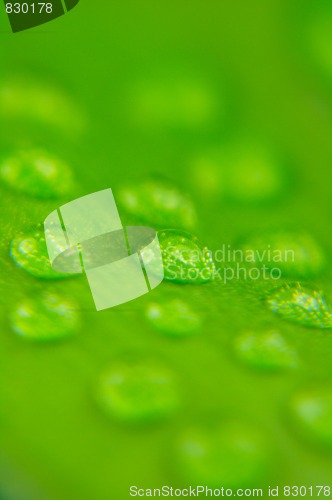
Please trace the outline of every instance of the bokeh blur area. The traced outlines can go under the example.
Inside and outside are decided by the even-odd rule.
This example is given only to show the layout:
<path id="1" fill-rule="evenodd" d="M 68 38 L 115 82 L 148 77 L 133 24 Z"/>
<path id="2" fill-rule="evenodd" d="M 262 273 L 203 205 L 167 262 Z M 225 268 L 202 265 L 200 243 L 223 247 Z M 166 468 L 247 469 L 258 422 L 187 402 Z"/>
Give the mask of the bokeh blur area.
<path id="1" fill-rule="evenodd" d="M 123 500 L 130 497 L 130 485 L 145 488 L 205 486 L 213 488 L 262 488 L 265 497 L 269 487 L 297 486 L 309 497 L 317 494 L 316 486 L 332 487 L 332 239 L 331 230 L 332 190 L 332 5 L 329 0 L 175 1 L 82 1 L 70 12 L 40 27 L 13 34 L 4 10 L 0 18 L 1 56 L 0 101 L 0 376 L 1 500 Z M 42 224 L 50 212 L 73 199 L 111 187 L 124 225 L 146 225 L 157 230 L 163 256 L 165 280 L 159 287 L 134 301 L 96 313 L 86 278 L 56 273 L 49 264 Z M 325 488 L 319 496 L 330 496 Z"/>

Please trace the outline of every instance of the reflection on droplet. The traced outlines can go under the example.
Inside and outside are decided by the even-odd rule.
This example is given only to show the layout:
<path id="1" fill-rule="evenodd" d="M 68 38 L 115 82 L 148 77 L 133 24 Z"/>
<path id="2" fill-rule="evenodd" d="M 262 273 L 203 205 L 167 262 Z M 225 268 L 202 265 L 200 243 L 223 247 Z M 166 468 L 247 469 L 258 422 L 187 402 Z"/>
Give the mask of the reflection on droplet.
<path id="1" fill-rule="evenodd" d="M 189 430 L 179 439 L 178 448 L 177 464 L 184 480 L 197 484 L 203 484 L 213 488 L 220 488 L 220 485 L 228 488 L 239 487 L 248 487 L 260 481 L 266 468 L 267 454 L 266 446 L 263 437 L 260 432 L 248 425 L 238 422 L 230 422 L 226 421 L 217 429 L 204 429 Z"/>
<path id="2" fill-rule="evenodd" d="M 183 231 L 171 230 L 166 230 L 158 233 L 159 242 L 161 247 L 164 266 L 164 280 L 185 284 L 199 284 L 208 282 L 212 280 L 214 276 L 215 268 L 210 251 L 205 247 L 201 246 L 197 238 Z"/>
<path id="3" fill-rule="evenodd" d="M 159 420 L 169 416 L 176 408 L 178 404 L 178 397 L 173 377 L 169 370 L 152 361 L 133 361 L 129 362 L 116 363 L 103 373 L 99 382 L 97 394 L 99 402 L 106 412 L 116 419 L 129 422 L 147 422 Z"/>
<path id="4" fill-rule="evenodd" d="M 281 271 L 282 276 L 300 279 L 312 277 L 320 273 L 324 267 L 325 261 L 325 257 L 323 251 L 313 237 L 306 233 L 277 230 L 250 237 L 243 246 L 244 252 L 251 253 L 256 264 L 262 263 L 271 268 L 277 268 Z"/>
<path id="5" fill-rule="evenodd" d="M 167 227 L 192 228 L 196 223 L 196 213 L 192 202 L 189 197 L 182 192 L 175 186 L 169 182 L 157 179 L 149 179 L 130 187 L 123 188 L 119 193 L 118 199 L 127 213 L 134 216 L 143 222 L 150 224 L 154 227 Z"/>
<path id="6" fill-rule="evenodd" d="M 307 439 L 312 440 L 328 447 L 332 450 L 332 393 L 331 389 L 323 389 L 314 389 L 297 393 L 293 398 L 290 405 L 292 413 L 295 418 L 297 423 L 297 427 Z"/>
<path id="7" fill-rule="evenodd" d="M 304 288 L 299 284 L 283 286 L 272 292 L 267 301 L 268 307 L 273 311 L 287 320 L 310 327 L 323 328 L 332 328 L 332 314 L 323 296 L 320 292 Z"/>
<path id="8" fill-rule="evenodd" d="M 72 335 L 76 331 L 78 324 L 78 316 L 75 304 L 70 300 L 65 299 L 53 293 L 46 293 L 38 297 L 27 298 L 17 305 L 10 315 L 10 321 L 12 330 L 19 335 L 30 341 L 51 341 L 61 339 Z"/>
<path id="9" fill-rule="evenodd" d="M 158 330 L 170 336 L 174 336 L 174 337 L 190 335 L 197 332 L 201 325 L 201 318 L 187 303 L 182 300 L 176 299 L 161 303 L 150 303 L 146 311 L 146 316 L 150 323 Z"/>
<path id="10" fill-rule="evenodd" d="M 279 332 L 275 331 L 252 332 L 248 331 L 243 333 L 235 338 L 234 345 L 235 353 L 242 362 L 253 367 L 270 371 L 276 371 L 290 368 L 294 368 L 298 366 L 298 358 L 297 354 L 290 346 Z"/>
<path id="11" fill-rule="evenodd" d="M 67 278 L 71 275 L 54 272 L 51 266 L 45 240 L 45 236 L 43 227 L 39 227 L 34 231 L 28 234 L 21 235 L 13 239 L 10 246 L 10 255 L 17 266 L 23 269 L 34 277 L 46 279 L 54 279 Z"/>
<path id="12" fill-rule="evenodd" d="M 19 151 L 14 154 L 3 159 L 0 163 L 0 180 L 6 185 L 13 189 L 35 197 L 44 199 L 61 197 L 69 193 L 73 186 L 72 172 L 68 165 L 63 161 L 42 150 L 37 150 L 32 149 Z"/>

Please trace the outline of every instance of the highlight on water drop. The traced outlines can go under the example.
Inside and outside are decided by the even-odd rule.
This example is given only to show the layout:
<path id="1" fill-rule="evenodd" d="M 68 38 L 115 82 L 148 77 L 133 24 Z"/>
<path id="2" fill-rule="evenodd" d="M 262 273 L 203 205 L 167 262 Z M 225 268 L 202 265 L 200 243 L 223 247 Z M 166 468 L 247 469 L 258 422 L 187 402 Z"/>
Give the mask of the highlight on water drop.
<path id="1" fill-rule="evenodd" d="M 215 272 L 215 266 L 212 258 L 212 254 L 207 247 L 203 246 L 196 237 L 186 232 L 173 229 L 160 231 L 158 234 L 159 241 L 161 248 L 164 267 L 164 280 L 181 284 L 199 284 L 206 283 L 213 280 Z"/>
<path id="2" fill-rule="evenodd" d="M 148 321 L 155 329 L 171 337 L 183 337 L 190 336 L 198 332 L 202 325 L 202 320 L 201 315 L 194 310 L 188 303 L 183 300 L 176 298 L 165 301 L 149 303 L 145 314 Z"/>
<path id="3" fill-rule="evenodd" d="M 194 227 L 197 221 L 197 217 L 195 208 L 189 196 L 172 183 L 168 181 L 158 178 L 151 178 L 136 183 L 135 185 L 124 187 L 119 191 L 117 198 L 127 213 L 139 221 L 149 224 L 157 228 L 164 227 L 185 228 L 189 229 Z"/>
<path id="4" fill-rule="evenodd" d="M 77 330 L 79 326 L 79 317 L 76 304 L 70 299 L 66 299 L 54 293 L 46 292 L 45 293 L 26 298 L 20 301 L 13 310 L 10 315 L 10 325 L 12 330 L 18 335 L 28 341 L 43 342 L 55 341 L 71 337 Z"/>
<path id="5" fill-rule="evenodd" d="M 99 404 L 107 414 L 117 420 L 129 423 L 143 423 L 159 421 L 171 416 L 177 408 L 179 401 L 177 389 L 173 374 L 170 370 L 154 360 L 125 360 L 122 362 L 116 361 L 107 369 L 103 372 L 98 382 L 97 389 L 97 399 Z"/>
<path id="6" fill-rule="evenodd" d="M 299 361 L 297 353 L 281 333 L 273 329 L 268 329 L 261 331 L 245 331 L 235 337 L 234 342 L 234 352 L 238 359 L 244 364 L 250 367 L 268 372 L 277 372 L 298 367 Z"/>
<path id="7" fill-rule="evenodd" d="M 13 190 L 38 198 L 47 199 L 60 198 L 68 194 L 72 190 L 74 185 L 72 171 L 68 164 L 61 159 L 41 149 L 23 149 L 9 155 L 4 158 L 0 161 L 0 181 L 5 185 Z"/>
<path id="8" fill-rule="evenodd" d="M 286 285 L 273 291 L 267 300 L 268 307 L 274 312 L 285 319 L 291 322 L 300 324 L 304 326 L 325 329 L 332 328 L 332 314 L 330 308 L 327 303 L 322 292 L 303 287 L 298 283 Z"/>

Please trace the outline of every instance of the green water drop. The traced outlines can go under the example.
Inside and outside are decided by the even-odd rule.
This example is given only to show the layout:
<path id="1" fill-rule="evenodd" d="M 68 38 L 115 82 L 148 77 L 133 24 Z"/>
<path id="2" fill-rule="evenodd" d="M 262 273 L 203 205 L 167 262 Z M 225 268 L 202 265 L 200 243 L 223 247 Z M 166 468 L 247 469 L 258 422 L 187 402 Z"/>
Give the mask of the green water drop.
<path id="1" fill-rule="evenodd" d="M 168 227 L 191 228 L 195 226 L 196 222 L 196 213 L 192 202 L 188 196 L 171 183 L 163 180 L 155 179 L 151 179 L 140 182 L 133 186 L 124 187 L 119 193 L 118 198 L 126 212 L 144 223 L 150 224 L 154 227 Z"/>
<path id="2" fill-rule="evenodd" d="M 202 323 L 200 315 L 195 312 L 187 303 L 179 299 L 174 299 L 161 303 L 152 303 L 147 307 L 146 316 L 149 322 L 158 330 L 170 336 L 174 336 L 174 337 L 190 335 L 197 332 L 201 326 Z"/>
<path id="3" fill-rule="evenodd" d="M 268 455 L 265 442 L 260 432 L 248 425 L 241 422 L 226 421 L 219 428 L 205 429 L 195 429 L 186 431 L 177 444 L 177 464 L 185 479 L 192 484 L 203 484 L 214 489 L 223 486 L 228 488 L 239 487 L 249 487 L 261 480 L 265 470 Z"/>
<path id="4" fill-rule="evenodd" d="M 217 110 L 220 111 L 220 105 L 210 84 L 194 77 L 176 75 L 170 71 L 169 73 L 163 72 L 160 78 L 157 77 L 153 80 L 147 81 L 133 89 L 132 104 L 131 108 L 135 122 L 148 128 L 155 127 L 171 130 L 191 131 L 205 126 L 215 119 L 217 114 Z"/>
<path id="5" fill-rule="evenodd" d="M 306 438 L 326 446 L 332 450 L 332 390 L 329 388 L 320 388 L 306 391 L 302 391 L 296 394 L 292 399 L 290 405 L 291 411 L 296 421 L 297 427 Z"/>
<path id="6" fill-rule="evenodd" d="M 58 340 L 72 335 L 77 329 L 79 319 L 75 303 L 53 293 L 44 293 L 43 295 L 25 299 L 13 310 L 10 316 L 10 323 L 13 331 L 25 339 L 37 342 Z"/>
<path id="7" fill-rule="evenodd" d="M 248 256 L 252 254 L 253 260 L 257 264 L 264 264 L 269 268 L 276 268 L 281 271 L 282 276 L 300 279 L 313 277 L 317 275 L 323 270 L 325 263 L 325 257 L 322 249 L 311 235 L 304 232 L 296 232 L 280 230 L 270 231 L 250 237 L 243 246 L 243 250 Z"/>
<path id="8" fill-rule="evenodd" d="M 37 149 L 19 150 L 14 155 L 10 155 L 0 161 L 0 178 L 1 182 L 14 190 L 42 199 L 59 198 L 69 193 L 73 186 L 72 172 L 68 165 L 62 160 L 42 150 Z"/>
<path id="9" fill-rule="evenodd" d="M 190 177 L 198 192 L 208 197 L 216 197 L 243 203 L 255 203 L 268 202 L 281 194 L 287 184 L 285 179 L 284 168 L 275 154 L 263 145 L 248 141 L 244 141 L 233 144 L 228 144 L 221 148 L 198 155 L 191 163 Z"/>
<path id="10" fill-rule="evenodd" d="M 10 255 L 16 265 L 23 269 L 34 277 L 46 279 L 54 279 L 67 278 L 71 275 L 66 274 L 62 274 L 54 271 L 51 266 L 48 254 L 43 227 L 41 226 L 27 234 L 21 235 L 13 239 L 10 246 Z"/>
<path id="11" fill-rule="evenodd" d="M 285 286 L 273 291 L 267 301 L 267 305 L 271 310 L 285 319 L 295 323 L 310 327 L 323 328 L 332 328 L 332 314 L 327 304 L 323 295 L 317 291 L 305 288 L 298 284 Z"/>
<path id="12" fill-rule="evenodd" d="M 13 120 L 16 125 L 18 121 L 24 121 L 30 123 L 35 122 L 41 126 L 45 125 L 55 127 L 60 130 L 62 130 L 67 134 L 79 133 L 85 128 L 85 119 L 81 111 L 75 104 L 72 99 L 63 92 L 59 87 L 35 81 L 30 77 L 26 78 L 21 76 L 3 81 L 0 87 L 0 111 L 2 116 L 6 118 L 7 123 L 9 119 Z"/>
<path id="13" fill-rule="evenodd" d="M 317 14 L 315 14 L 310 17 L 310 25 L 308 28 L 308 33 L 307 37 L 310 51 L 312 56 L 322 69 L 332 78 L 332 42 L 331 38 L 332 22 L 332 12 L 330 8 Z"/>
<path id="14" fill-rule="evenodd" d="M 294 368 L 298 366 L 298 358 L 297 354 L 291 346 L 287 342 L 283 336 L 278 331 L 270 330 L 272 331 L 254 332 L 249 331 L 241 334 L 235 338 L 234 345 L 234 349 L 237 356 L 242 362 L 249 366 L 268 371 L 276 371 L 290 368 Z"/>
<path id="15" fill-rule="evenodd" d="M 199 284 L 208 282 L 212 280 L 215 272 L 215 268 L 210 251 L 199 243 L 198 239 L 190 234 L 183 231 L 173 230 L 165 230 L 158 233 L 158 236 L 161 248 L 164 267 L 164 279 L 175 283 L 188 284 Z"/>
<path id="16" fill-rule="evenodd" d="M 165 418 L 172 414 L 178 405 L 178 397 L 172 373 L 166 368 L 150 360 L 146 361 L 125 361 L 121 363 L 116 363 L 103 373 L 100 379 L 98 387 L 98 399 L 100 404 L 109 415 L 122 421 L 129 422 L 143 422 L 157 421 Z"/>

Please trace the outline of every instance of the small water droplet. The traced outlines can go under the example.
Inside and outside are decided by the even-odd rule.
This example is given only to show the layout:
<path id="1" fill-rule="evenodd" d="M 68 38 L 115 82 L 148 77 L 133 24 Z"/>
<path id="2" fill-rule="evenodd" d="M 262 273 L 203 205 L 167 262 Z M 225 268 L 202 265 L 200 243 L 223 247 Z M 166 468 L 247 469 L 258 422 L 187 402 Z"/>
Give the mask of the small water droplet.
<path id="1" fill-rule="evenodd" d="M 78 325 L 78 315 L 76 309 L 76 305 L 70 300 L 66 300 L 59 296 L 53 293 L 45 293 L 39 297 L 27 298 L 20 303 L 10 315 L 10 323 L 13 331 L 28 340 L 35 341 L 51 341 L 61 339 L 72 335 L 75 331 Z"/>
<path id="2" fill-rule="evenodd" d="M 332 449 L 332 392 L 330 388 L 305 390 L 298 393 L 292 398 L 290 406 L 291 407 L 291 411 L 297 422 L 297 427 L 305 437 Z"/>
<path id="3" fill-rule="evenodd" d="M 170 336 L 186 336 L 197 332 L 201 326 L 202 323 L 200 315 L 195 312 L 189 305 L 182 300 L 176 299 L 161 303 L 150 303 L 146 311 L 146 316 L 150 323 L 158 330 Z"/>
<path id="4" fill-rule="evenodd" d="M 51 266 L 48 254 L 43 227 L 41 226 L 30 233 L 18 236 L 12 240 L 10 247 L 10 255 L 17 266 L 23 269 L 34 277 L 46 279 L 54 279 L 67 278 L 71 275 L 54 272 Z"/>
<path id="5" fill-rule="evenodd" d="M 196 213 L 193 204 L 188 196 L 183 193 L 175 186 L 169 182 L 156 179 L 150 179 L 122 189 L 119 193 L 118 199 L 127 213 L 133 216 L 142 222 L 150 224 L 154 227 L 168 227 L 191 228 L 195 226 L 196 222 Z"/>
<path id="6" fill-rule="evenodd" d="M 146 422 L 159 420 L 169 416 L 176 408 L 178 404 L 178 397 L 173 377 L 169 370 L 149 360 L 150 361 L 125 361 L 121 363 L 116 363 L 103 373 L 99 382 L 98 391 L 98 401 L 108 414 L 120 420 L 130 422 Z"/>
<path id="7" fill-rule="evenodd" d="M 61 197 L 69 193 L 73 185 L 72 173 L 70 168 L 65 162 L 42 150 L 33 149 L 19 151 L 14 154 L 3 159 L 0 163 L 0 180 L 6 185 L 15 190 L 35 197 L 44 199 Z"/>
<path id="8" fill-rule="evenodd" d="M 267 454 L 266 447 L 262 434 L 250 426 L 239 422 L 224 422 L 222 426 L 216 429 L 197 429 L 189 430 L 180 437 L 178 445 L 178 457 L 177 464 L 185 479 L 195 484 L 205 484 L 210 487 L 220 488 L 220 484 L 228 488 L 244 486 L 248 487 L 261 479 L 266 468 Z"/>
<path id="9" fill-rule="evenodd" d="M 250 237 L 243 246 L 244 251 L 251 253 L 256 264 L 264 264 L 269 268 L 277 268 L 281 271 L 282 276 L 300 279 L 312 277 L 320 273 L 324 267 L 325 263 L 325 257 L 323 251 L 314 239 L 308 233 L 277 230 L 275 231 L 270 231 Z"/>
<path id="10" fill-rule="evenodd" d="M 197 238 L 183 231 L 173 230 L 166 230 L 158 233 L 159 242 L 161 247 L 164 267 L 164 280 L 185 284 L 196 284 L 205 283 L 211 281 L 214 276 L 215 268 L 211 254 L 207 247 L 202 247 Z"/>
<path id="11" fill-rule="evenodd" d="M 280 333 L 272 330 L 273 331 L 253 332 L 245 332 L 235 338 L 234 345 L 235 352 L 239 359 L 246 364 L 253 367 L 270 371 L 275 371 L 290 368 L 294 368 L 298 366 L 298 358 L 297 354 L 289 345 Z"/>
<path id="12" fill-rule="evenodd" d="M 267 300 L 268 307 L 274 312 L 283 317 L 284 319 L 310 327 L 323 328 L 332 328 L 332 315 L 330 309 L 326 303 L 325 299 L 321 293 L 317 291 L 307 289 L 298 284 L 293 285 L 287 285 L 272 292 L 271 296 Z"/>

